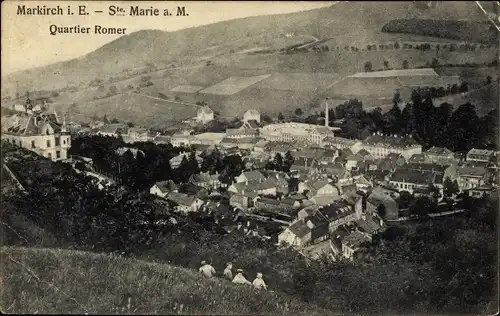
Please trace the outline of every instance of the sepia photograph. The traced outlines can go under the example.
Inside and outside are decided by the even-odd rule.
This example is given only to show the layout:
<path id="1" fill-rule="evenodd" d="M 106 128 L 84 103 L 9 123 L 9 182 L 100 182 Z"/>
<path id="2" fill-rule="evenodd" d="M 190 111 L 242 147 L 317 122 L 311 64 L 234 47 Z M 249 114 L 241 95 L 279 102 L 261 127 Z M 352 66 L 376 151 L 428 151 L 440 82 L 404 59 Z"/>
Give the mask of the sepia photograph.
<path id="1" fill-rule="evenodd" d="M 8 0 L 1 2 L 1 146 L 0 250 L 0 311 L 4 314 L 169 315 L 496 315 L 499 311 L 498 217 L 499 213 L 499 121 L 500 1 L 29 1 Z"/>

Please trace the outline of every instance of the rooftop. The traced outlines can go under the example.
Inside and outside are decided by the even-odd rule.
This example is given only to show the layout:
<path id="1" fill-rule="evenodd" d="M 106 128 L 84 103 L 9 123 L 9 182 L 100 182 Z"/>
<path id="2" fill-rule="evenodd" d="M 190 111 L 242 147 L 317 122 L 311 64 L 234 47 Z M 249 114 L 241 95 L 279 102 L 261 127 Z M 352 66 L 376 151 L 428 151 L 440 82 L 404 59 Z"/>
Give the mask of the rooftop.
<path id="1" fill-rule="evenodd" d="M 343 240 L 342 243 L 349 247 L 354 249 L 358 248 L 361 244 L 365 242 L 369 242 L 370 240 L 367 236 L 362 233 L 358 231 L 353 231 L 350 235 L 346 236 Z"/>
<path id="2" fill-rule="evenodd" d="M 301 238 L 305 236 L 312 231 L 311 230 L 310 228 L 309 228 L 303 218 L 300 220 L 295 222 L 287 228 L 291 231 L 291 232 L 299 238 Z"/>
<path id="3" fill-rule="evenodd" d="M 420 146 L 411 135 L 409 136 L 389 136 L 377 134 L 369 136 L 363 141 L 363 144 L 370 145 L 380 146 L 385 147 L 391 147 L 404 148 L 411 147 Z"/>

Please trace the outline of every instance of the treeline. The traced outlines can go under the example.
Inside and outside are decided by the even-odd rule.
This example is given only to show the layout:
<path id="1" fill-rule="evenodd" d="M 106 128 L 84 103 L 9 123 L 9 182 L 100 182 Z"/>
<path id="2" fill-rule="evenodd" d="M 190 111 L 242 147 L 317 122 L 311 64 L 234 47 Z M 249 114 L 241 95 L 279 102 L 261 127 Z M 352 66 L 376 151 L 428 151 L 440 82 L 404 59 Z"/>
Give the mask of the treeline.
<path id="1" fill-rule="evenodd" d="M 279 249 L 271 243 L 237 233 L 220 234 L 214 221 L 205 220 L 200 221 L 178 218 L 173 224 L 168 206 L 159 210 L 146 196 L 125 191 L 99 190 L 92 185 L 90 179 L 73 172 L 70 167 L 57 178 L 36 179 L 54 188 L 42 195 L 38 190 L 29 190 L 27 195 L 3 196 L 3 209 L 20 213 L 55 235 L 64 247 L 101 252 L 112 252 L 147 260 L 153 260 L 195 269 L 201 260 L 207 260 L 217 267 L 223 267 L 228 260 L 252 275 L 263 271 L 268 286 L 273 290 L 284 292 L 335 312 L 363 314 L 406 313 L 485 313 L 495 309 L 493 303 L 496 296 L 496 206 L 495 202 L 481 201 L 471 207 L 472 212 L 466 217 L 451 217 L 442 222 L 432 221 L 417 223 L 415 228 L 410 230 L 391 228 L 372 243 L 373 247 L 354 262 L 330 262 L 326 260 L 308 262 L 299 254 L 289 249 Z M 162 226 L 153 223 L 163 221 Z"/>
<path id="2" fill-rule="evenodd" d="M 350 138 L 363 139 L 375 132 L 380 132 L 386 135 L 411 135 L 426 148 L 434 146 L 439 147 L 445 147 L 453 151 L 467 151 L 473 148 L 496 148 L 496 135 L 498 135 L 498 106 L 480 119 L 476 112 L 475 106 L 469 103 L 462 104 L 454 110 L 451 104 L 444 103 L 437 107 L 433 104 L 432 91 L 413 91 L 411 98 L 412 102 L 406 104 L 402 111 L 399 106 L 401 102 L 400 96 L 397 92 L 393 99 L 393 107 L 387 112 L 383 114 L 380 108 L 367 112 L 363 108 L 362 102 L 354 99 L 337 106 L 334 112 L 330 112 L 330 118 L 331 122 L 336 119 L 345 119 L 341 135 Z"/>
<path id="3" fill-rule="evenodd" d="M 201 172 L 220 173 L 220 180 L 228 184 L 232 183 L 233 179 L 240 174 L 244 167 L 244 163 L 239 155 L 233 155 L 223 156 L 217 149 L 206 155 L 197 156 L 193 148 L 174 147 L 170 144 L 155 144 L 151 142 L 139 142 L 132 145 L 126 143 L 120 138 L 101 136 L 80 136 L 73 140 L 69 153 L 76 155 L 92 158 L 95 169 L 99 172 L 111 177 L 120 184 L 139 191 L 148 190 L 155 183 L 159 181 L 172 180 L 177 183 L 187 183 L 192 175 Z M 181 153 L 185 154 L 179 166 L 173 169 L 170 164 L 170 160 Z M 119 147 L 132 148 L 121 153 L 116 152 Z M 198 158 L 202 158 L 202 164 L 198 163 Z"/>
<path id="4" fill-rule="evenodd" d="M 382 32 L 393 33 L 404 33 L 425 36 L 429 36 L 441 38 L 446 38 L 464 41 L 496 44 L 497 40 L 497 31 L 490 22 L 446 20 L 418 19 L 398 19 L 390 21 L 382 27 Z"/>

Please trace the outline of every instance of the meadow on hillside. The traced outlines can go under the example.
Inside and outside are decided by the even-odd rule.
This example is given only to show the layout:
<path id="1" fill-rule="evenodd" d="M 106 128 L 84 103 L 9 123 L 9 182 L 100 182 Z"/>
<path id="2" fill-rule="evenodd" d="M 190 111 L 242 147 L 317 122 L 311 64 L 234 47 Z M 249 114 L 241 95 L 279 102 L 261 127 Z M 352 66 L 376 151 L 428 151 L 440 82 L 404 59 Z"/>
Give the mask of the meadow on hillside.
<path id="1" fill-rule="evenodd" d="M 196 314 L 200 315 L 231 314 L 318 315 L 335 315 L 311 304 L 307 304 L 284 294 L 256 290 L 251 286 L 235 285 L 221 278 L 206 279 L 196 271 L 163 264 L 135 260 L 109 255 L 58 249 L 38 249 L 1 247 L 0 252 L 1 291 L 0 304 L 3 312 L 9 313 L 70 314 L 82 313 L 95 314 Z"/>

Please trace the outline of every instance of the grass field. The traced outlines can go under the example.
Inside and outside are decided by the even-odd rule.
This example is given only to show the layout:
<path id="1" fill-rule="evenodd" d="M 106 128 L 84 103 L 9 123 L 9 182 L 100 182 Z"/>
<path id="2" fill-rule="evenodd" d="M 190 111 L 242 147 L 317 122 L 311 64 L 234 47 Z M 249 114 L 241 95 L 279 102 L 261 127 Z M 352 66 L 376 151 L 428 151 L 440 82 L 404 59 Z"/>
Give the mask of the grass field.
<path id="1" fill-rule="evenodd" d="M 6 313 L 73 314 L 77 313 L 100 314 L 168 314 L 214 315 L 218 314 L 231 315 L 241 314 L 298 315 L 327 315 L 332 313 L 302 302 L 280 293 L 259 292 L 248 286 L 238 286 L 221 279 L 204 279 L 195 271 L 162 264 L 140 261 L 109 255 L 54 249 L 37 249 L 1 247 L 0 252 L 1 290 L 0 303 L 2 311 Z"/>

